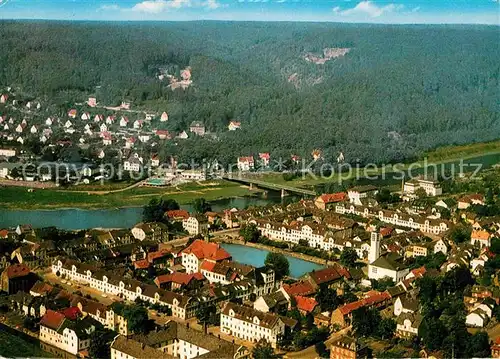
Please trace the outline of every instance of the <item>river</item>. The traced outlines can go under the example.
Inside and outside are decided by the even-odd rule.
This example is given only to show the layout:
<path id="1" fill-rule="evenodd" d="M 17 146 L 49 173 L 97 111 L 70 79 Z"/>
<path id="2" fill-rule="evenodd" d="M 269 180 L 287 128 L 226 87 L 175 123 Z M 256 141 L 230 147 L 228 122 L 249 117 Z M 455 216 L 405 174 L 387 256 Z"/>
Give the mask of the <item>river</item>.
<path id="1" fill-rule="evenodd" d="M 243 245 L 233 244 L 222 244 L 222 247 L 230 253 L 234 261 L 258 267 L 263 266 L 266 257 L 269 251 L 261 249 L 249 247 Z M 321 265 L 311 262 L 296 258 L 291 256 L 285 255 L 289 262 L 290 266 L 290 277 L 298 278 L 306 273 L 323 268 Z"/>
<path id="2" fill-rule="evenodd" d="M 96 210 L 74 209 L 40 210 L 12 210 L 0 209 L 0 228 L 14 227 L 20 224 L 31 224 L 34 228 L 47 227 L 52 226 L 67 230 L 75 230 L 93 228 L 130 228 L 141 221 L 142 213 L 142 207 L 128 207 L 124 208 L 112 208 Z M 244 209 L 250 206 L 263 206 L 269 204 L 281 203 L 282 199 L 279 193 L 269 191 L 267 198 L 257 196 L 249 197 L 242 197 L 223 199 L 210 202 L 213 211 L 220 211 L 230 208 Z M 192 205 L 181 205 L 182 208 L 192 212 Z M 295 197 L 291 196 L 284 199 L 287 203 L 296 199 Z"/>

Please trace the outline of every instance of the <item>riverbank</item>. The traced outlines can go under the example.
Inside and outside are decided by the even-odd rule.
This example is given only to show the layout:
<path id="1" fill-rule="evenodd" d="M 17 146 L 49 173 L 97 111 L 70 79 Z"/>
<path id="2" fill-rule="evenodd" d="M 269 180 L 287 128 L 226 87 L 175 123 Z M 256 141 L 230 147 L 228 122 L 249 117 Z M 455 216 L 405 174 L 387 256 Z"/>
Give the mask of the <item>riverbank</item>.
<path id="1" fill-rule="evenodd" d="M 223 244 L 233 244 L 267 251 L 271 252 L 280 253 L 292 257 L 299 259 L 317 264 L 323 266 L 334 266 L 335 262 L 304 254 L 270 246 L 264 245 L 259 243 L 255 243 L 247 242 L 245 243 L 240 240 L 235 239 L 226 237 L 214 237 L 213 241 Z"/>
<path id="2" fill-rule="evenodd" d="M 142 207 L 153 198 L 161 197 L 174 199 L 180 204 L 189 204 L 197 198 L 204 198 L 208 201 L 213 201 L 236 197 L 241 197 L 259 194 L 262 191 L 256 190 L 250 191 L 246 186 L 223 180 L 190 183 L 175 187 L 156 188 L 150 187 L 137 187 L 121 192 L 114 192 L 103 194 L 97 193 L 95 184 L 88 188 L 84 186 L 76 186 L 69 189 L 57 188 L 35 189 L 32 193 L 22 187 L 0 187 L 0 196 L 3 208 L 13 210 L 50 209 L 76 208 L 81 209 L 102 209 L 113 208 Z"/>
<path id="3" fill-rule="evenodd" d="M 467 163 L 481 164 L 484 170 L 496 164 L 500 163 L 500 141 L 478 144 L 470 148 L 467 146 L 453 146 L 434 152 L 429 152 L 423 160 L 395 165 L 391 164 L 384 165 L 377 167 L 353 169 L 350 173 L 342 172 L 343 173 L 335 172 L 328 176 L 317 176 L 306 173 L 290 180 L 285 180 L 282 173 L 270 173 L 254 174 L 259 180 L 280 185 L 284 185 L 302 188 L 310 188 L 314 186 L 327 183 L 352 180 L 356 178 L 373 177 L 384 175 L 387 178 L 391 178 L 393 174 L 401 175 L 400 174 L 411 169 L 415 174 L 426 166 L 430 167 L 435 166 L 447 168 L 455 163 L 458 165 L 461 160 Z M 474 171 L 476 167 L 463 168 L 465 172 L 470 171 Z M 449 155 L 445 154 L 447 150 L 451 153 Z"/>

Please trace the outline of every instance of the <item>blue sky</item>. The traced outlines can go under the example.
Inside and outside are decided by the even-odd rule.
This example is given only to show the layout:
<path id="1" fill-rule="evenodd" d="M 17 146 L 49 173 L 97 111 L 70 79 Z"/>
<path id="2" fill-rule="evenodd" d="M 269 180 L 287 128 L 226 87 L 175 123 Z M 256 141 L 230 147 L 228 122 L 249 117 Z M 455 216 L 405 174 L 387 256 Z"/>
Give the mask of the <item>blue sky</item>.
<path id="1" fill-rule="evenodd" d="M 208 19 L 217 20 L 302 21 L 321 21 L 363 23 L 422 23 L 489 24 L 500 25 L 500 5 L 499 0 L 0 0 L 0 19 L 47 19 L 70 20 L 198 20 Z"/>

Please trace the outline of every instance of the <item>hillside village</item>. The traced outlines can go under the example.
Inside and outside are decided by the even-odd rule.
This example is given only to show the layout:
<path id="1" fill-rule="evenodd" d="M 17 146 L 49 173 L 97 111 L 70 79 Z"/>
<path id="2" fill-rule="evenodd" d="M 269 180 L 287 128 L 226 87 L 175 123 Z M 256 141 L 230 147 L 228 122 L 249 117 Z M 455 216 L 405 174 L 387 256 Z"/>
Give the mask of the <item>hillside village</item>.
<path id="1" fill-rule="evenodd" d="M 161 113 L 133 110 L 130 103 L 123 102 L 117 107 L 104 106 L 94 97 L 89 97 L 86 102 L 72 105 L 64 114 L 57 110 L 49 103 L 27 97 L 10 88 L 6 88 L 0 95 L 0 178 L 19 179 L 30 181 L 52 181 L 58 176 L 62 178 L 67 177 L 69 182 L 74 182 L 77 177 L 82 176 L 89 182 L 104 174 L 98 167 L 104 163 L 115 166 L 114 173 L 141 173 L 149 171 L 156 174 L 159 167 L 176 170 L 176 159 L 159 152 L 166 142 L 173 144 L 197 136 L 217 140 L 217 135 L 208 131 L 202 121 L 194 121 L 186 128 L 178 130 L 169 129 L 169 117 L 166 110 Z M 54 163 L 65 163 L 76 169 L 67 174 L 57 174 L 55 168 L 42 174 L 28 170 L 21 176 L 21 169 L 27 162 L 34 165 L 49 164 L 46 168 L 55 167 Z M 191 83 L 191 73 L 189 68 L 182 71 L 182 81 L 170 80 L 172 85 L 184 87 Z M 232 120 L 228 122 L 227 131 L 235 131 L 241 127 L 241 122 Z M 197 180 L 202 175 L 199 168 L 183 168 L 198 171 Z"/>
<path id="2" fill-rule="evenodd" d="M 246 358 L 278 354 L 333 358 L 385 356 L 437 358 L 458 357 L 500 357 L 499 325 L 500 315 L 500 201 L 498 184 L 479 184 L 481 191 L 445 193 L 439 181 L 419 178 L 406 184 L 400 201 L 375 186 L 359 186 L 284 205 L 192 213 L 178 209 L 167 210 L 156 222 L 142 222 L 130 229 L 67 232 L 52 228 L 38 229 L 26 224 L 0 231 L 2 279 L 1 313 L 3 322 L 22 327 L 49 349 L 79 357 L 95 356 L 98 351 L 112 358 L 164 357 L 169 358 Z M 224 242 L 270 250 L 265 266 L 257 267 L 236 261 L 224 247 Z M 296 278 L 290 277 L 288 263 L 284 267 L 280 253 L 315 262 L 323 267 Z"/>

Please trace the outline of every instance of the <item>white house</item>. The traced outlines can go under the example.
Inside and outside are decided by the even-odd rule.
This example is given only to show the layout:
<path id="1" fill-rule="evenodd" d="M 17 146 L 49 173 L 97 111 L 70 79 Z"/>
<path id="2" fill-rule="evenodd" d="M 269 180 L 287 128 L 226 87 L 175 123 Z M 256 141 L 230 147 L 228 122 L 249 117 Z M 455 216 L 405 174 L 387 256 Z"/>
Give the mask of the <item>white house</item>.
<path id="1" fill-rule="evenodd" d="M 15 131 L 18 133 L 22 133 L 23 131 L 23 127 L 20 123 L 16 128 Z"/>
<path id="2" fill-rule="evenodd" d="M 143 143 L 147 143 L 150 139 L 150 135 L 148 134 L 142 133 L 138 135 L 138 139 Z"/>
<path id="3" fill-rule="evenodd" d="M 474 327 L 478 327 L 482 328 L 483 327 L 488 323 L 489 319 L 487 313 L 483 310 L 479 308 L 469 313 L 466 317 L 466 325 L 469 326 Z"/>
<path id="4" fill-rule="evenodd" d="M 177 135 L 176 138 L 181 139 L 186 139 L 190 136 L 185 132 L 187 131 L 183 131 Z"/>
<path id="5" fill-rule="evenodd" d="M 99 123 L 99 122 L 103 121 L 103 115 L 99 114 L 96 114 L 94 117 L 94 121 L 95 123 Z"/>
<path id="6" fill-rule="evenodd" d="M 230 121 L 229 125 L 228 126 L 228 130 L 231 131 L 236 131 L 234 130 L 240 129 L 241 126 L 241 122 L 234 121 Z"/>
<path id="7" fill-rule="evenodd" d="M 141 120 L 136 120 L 135 122 L 134 120 L 133 127 L 135 129 L 140 129 L 142 126 L 143 125 L 143 121 Z"/>
<path id="8" fill-rule="evenodd" d="M 81 119 L 84 120 L 90 120 L 91 118 L 91 117 L 90 113 L 86 112 L 85 112 L 81 115 Z"/>
<path id="9" fill-rule="evenodd" d="M 377 187 L 369 185 L 365 185 L 367 186 L 360 186 L 349 189 L 348 192 L 349 201 L 357 205 L 362 205 L 362 199 L 371 196 L 375 195 L 378 191 Z"/>
<path id="10" fill-rule="evenodd" d="M 106 124 L 104 123 L 102 123 L 99 128 L 100 128 L 100 132 L 107 132 L 108 130 L 108 128 Z"/>
<path id="11" fill-rule="evenodd" d="M 461 197 L 458 201 L 458 209 L 466 209 L 470 207 L 472 205 L 483 205 L 485 204 L 484 200 L 484 196 L 480 194 L 471 194 Z"/>
<path id="12" fill-rule="evenodd" d="M 414 336 L 418 336 L 420 326 L 423 318 L 420 314 L 406 313 L 402 313 L 397 319 L 396 324 L 396 335 L 400 337 L 406 338 Z"/>
<path id="13" fill-rule="evenodd" d="M 127 117 L 122 116 L 120 120 L 120 124 L 119 122 L 120 127 L 127 127 L 129 121 Z"/>
<path id="14" fill-rule="evenodd" d="M 52 126 L 53 122 L 54 122 L 52 118 L 50 117 L 48 117 L 45 122 L 46 125 L 48 126 Z"/>
<path id="15" fill-rule="evenodd" d="M 161 123 L 162 122 L 164 122 L 168 121 L 169 118 L 167 112 L 163 112 L 160 118 Z"/>
<path id="16" fill-rule="evenodd" d="M 380 240 L 378 236 L 373 236 L 373 232 L 372 235 L 369 255 L 368 276 L 369 279 L 374 279 L 378 280 L 389 277 L 396 283 L 403 279 L 409 272 L 408 266 L 403 263 L 402 257 L 395 253 L 389 253 L 383 256 L 380 256 Z"/>
<path id="17" fill-rule="evenodd" d="M 277 345 L 278 338 L 285 333 L 285 324 L 282 318 L 276 315 L 269 313 L 264 313 L 249 307 L 242 306 L 228 302 L 221 312 L 220 325 L 220 329 L 222 333 L 245 340 L 250 341 L 255 343 L 264 338 L 275 349 Z"/>
<path id="18" fill-rule="evenodd" d="M 30 130 L 31 133 L 34 134 L 38 132 L 36 131 L 38 131 L 36 126 L 34 125 L 33 125 Z"/>
<path id="19" fill-rule="evenodd" d="M 491 234 L 484 230 L 473 230 L 471 234 L 471 238 L 470 242 L 472 245 L 476 245 L 482 248 L 485 247 L 490 247 L 491 245 Z"/>
<path id="20" fill-rule="evenodd" d="M 438 253 L 439 252 L 444 253 L 442 254 L 447 255 L 448 251 L 448 246 L 443 239 L 439 239 L 439 240 L 435 242 L 434 247 L 434 254 Z"/>
<path id="21" fill-rule="evenodd" d="M 231 259 L 230 254 L 222 248 L 219 244 L 206 242 L 202 240 L 196 240 L 189 246 L 181 251 L 181 264 L 185 267 L 187 274 L 199 272 L 202 264 L 205 261 L 213 263 L 221 262 L 225 260 Z"/>
<path id="22" fill-rule="evenodd" d="M 158 167 L 160 163 L 160 159 L 158 155 L 156 154 L 155 154 L 151 156 L 151 167 Z"/>
<path id="23" fill-rule="evenodd" d="M 96 329 L 91 318 L 89 317 L 82 319 L 71 320 L 66 318 L 64 314 L 53 311 L 49 309 L 42 318 L 40 322 L 40 330 L 39 337 L 40 341 L 49 344 L 72 354 L 76 355 L 80 352 L 89 348 L 91 343 L 90 339 L 90 335 Z"/>
<path id="24" fill-rule="evenodd" d="M 65 128 L 69 128 L 72 127 L 73 124 L 72 123 L 70 120 L 67 120 L 64 125 Z"/>
<path id="25" fill-rule="evenodd" d="M 401 315 L 403 313 L 414 313 L 418 310 L 419 304 L 419 303 L 417 298 L 413 298 L 409 296 L 401 296 L 396 299 L 396 300 L 394 304 L 394 315 L 397 316 Z"/>
<path id="26" fill-rule="evenodd" d="M 185 231 L 186 230 L 190 235 L 195 235 L 207 232 L 208 230 L 208 223 L 206 218 L 202 216 L 191 216 L 188 218 L 183 220 L 182 225 Z"/>
<path id="27" fill-rule="evenodd" d="M 254 160 L 253 156 L 248 156 L 246 157 L 239 157 L 238 159 L 237 166 L 239 171 L 249 171 L 254 169 Z"/>
<path id="28" fill-rule="evenodd" d="M 136 153 L 129 158 L 129 159 L 124 162 L 124 170 L 129 171 L 135 172 L 139 172 L 142 166 L 142 158 Z"/>

